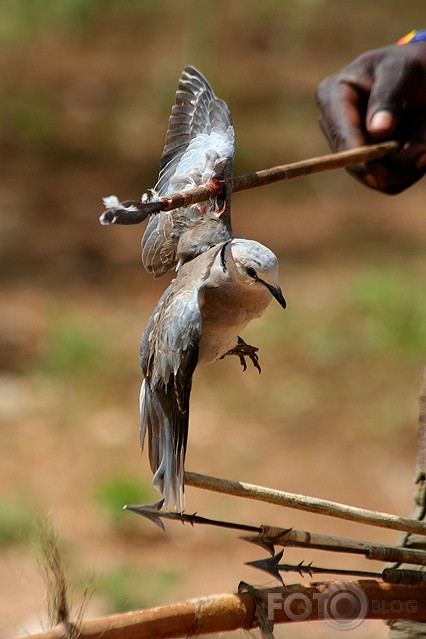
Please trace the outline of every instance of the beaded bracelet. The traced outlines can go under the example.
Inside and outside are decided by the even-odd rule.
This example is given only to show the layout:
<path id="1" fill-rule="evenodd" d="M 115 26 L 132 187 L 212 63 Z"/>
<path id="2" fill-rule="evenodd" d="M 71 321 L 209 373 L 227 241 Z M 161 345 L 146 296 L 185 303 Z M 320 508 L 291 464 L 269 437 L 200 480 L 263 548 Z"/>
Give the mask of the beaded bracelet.
<path id="1" fill-rule="evenodd" d="M 416 42 L 422 41 L 426 41 L 426 28 L 421 30 L 413 30 L 406 35 L 400 38 L 397 42 L 398 45 L 403 45 Z"/>

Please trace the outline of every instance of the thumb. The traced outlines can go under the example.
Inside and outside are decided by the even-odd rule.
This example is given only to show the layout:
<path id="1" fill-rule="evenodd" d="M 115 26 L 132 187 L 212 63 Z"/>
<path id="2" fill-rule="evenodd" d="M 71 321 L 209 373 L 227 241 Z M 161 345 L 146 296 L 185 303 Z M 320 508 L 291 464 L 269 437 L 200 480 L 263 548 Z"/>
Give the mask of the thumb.
<path id="1" fill-rule="evenodd" d="M 389 56 L 378 65 L 374 73 L 374 79 L 369 98 L 366 117 L 366 128 L 373 137 L 382 137 L 390 135 L 395 129 L 398 123 L 405 104 L 417 89 L 421 80 L 419 65 L 415 64 L 412 60 L 395 56 Z"/>
<path id="2" fill-rule="evenodd" d="M 382 107 L 373 114 L 367 122 L 367 129 L 372 136 L 379 138 L 389 136 L 395 129 L 398 123 L 398 117 L 389 110 Z"/>

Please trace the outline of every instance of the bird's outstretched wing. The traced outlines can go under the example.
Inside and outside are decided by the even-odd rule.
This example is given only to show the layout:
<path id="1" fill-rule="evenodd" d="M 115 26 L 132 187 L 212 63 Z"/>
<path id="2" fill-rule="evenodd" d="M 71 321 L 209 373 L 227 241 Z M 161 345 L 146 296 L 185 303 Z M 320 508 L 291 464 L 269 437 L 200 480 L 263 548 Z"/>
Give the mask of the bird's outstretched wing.
<path id="1" fill-rule="evenodd" d="M 154 197 L 161 197 L 183 189 L 193 188 L 211 180 L 222 186 L 221 193 L 215 201 L 151 215 L 142 240 L 142 261 L 147 271 L 155 277 L 160 277 L 173 267 L 192 259 L 209 248 L 231 237 L 230 200 L 232 189 L 232 170 L 234 154 L 234 134 L 230 112 L 225 102 L 217 98 L 208 82 L 200 72 L 192 67 L 186 66 L 181 76 L 176 96 L 176 102 L 172 109 L 160 164 L 159 178 L 154 190 Z"/>
<path id="2" fill-rule="evenodd" d="M 154 474 L 153 483 L 164 496 L 169 510 L 173 503 L 177 511 L 183 511 L 183 496 L 184 464 L 188 432 L 189 404 L 193 373 L 197 364 L 201 329 L 201 313 L 198 299 L 199 289 L 194 288 L 184 291 L 175 289 L 173 282 L 162 296 L 144 332 L 141 342 L 141 365 L 145 377 L 142 384 L 140 399 L 141 423 L 140 436 L 142 449 L 147 432 L 150 464 Z"/>

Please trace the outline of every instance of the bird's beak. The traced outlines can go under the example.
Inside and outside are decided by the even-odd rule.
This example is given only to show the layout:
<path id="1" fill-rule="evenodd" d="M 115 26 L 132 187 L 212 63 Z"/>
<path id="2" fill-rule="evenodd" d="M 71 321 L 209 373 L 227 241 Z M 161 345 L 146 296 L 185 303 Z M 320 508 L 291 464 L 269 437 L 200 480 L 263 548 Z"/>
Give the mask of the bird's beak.
<path id="1" fill-rule="evenodd" d="M 277 301 L 285 310 L 286 306 L 286 301 L 282 293 L 281 289 L 279 285 L 275 286 L 270 285 L 266 283 L 265 283 L 272 295 Z"/>

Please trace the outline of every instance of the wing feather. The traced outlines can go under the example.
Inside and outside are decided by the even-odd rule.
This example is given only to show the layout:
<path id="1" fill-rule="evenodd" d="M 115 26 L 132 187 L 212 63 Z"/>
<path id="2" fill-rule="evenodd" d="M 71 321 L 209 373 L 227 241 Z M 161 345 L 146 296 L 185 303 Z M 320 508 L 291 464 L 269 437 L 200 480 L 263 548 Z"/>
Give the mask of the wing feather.
<path id="1" fill-rule="evenodd" d="M 193 373 L 197 364 L 199 345 L 201 334 L 201 313 L 198 298 L 198 291 L 194 288 L 186 293 L 176 289 L 173 284 L 165 291 L 148 323 L 141 340 L 141 365 L 145 377 L 142 384 L 140 399 L 141 423 L 140 435 L 142 448 L 147 433 L 150 464 L 154 474 L 153 483 L 164 495 L 169 508 L 173 503 L 177 510 L 182 511 L 184 486 L 183 479 L 188 430 L 189 404 Z"/>
<path id="2" fill-rule="evenodd" d="M 218 241 L 227 240 L 232 234 L 230 219 L 230 197 L 232 189 L 232 168 L 234 153 L 234 135 L 230 112 L 225 102 L 215 97 L 213 90 L 202 74 L 194 68 L 188 66 L 183 70 L 176 95 L 176 103 L 172 109 L 160 164 L 160 173 L 155 189 L 156 195 L 160 197 L 183 189 L 197 186 L 213 178 L 224 181 L 224 202 L 217 208 L 225 210 L 211 224 L 215 208 L 208 204 L 204 205 L 205 216 L 196 205 L 153 215 L 149 219 L 142 241 L 142 261 L 147 271 L 155 277 L 160 277 L 178 263 L 189 260 L 212 246 Z M 192 237 L 180 251 L 179 244 L 186 234 L 202 226 L 206 227 L 199 233 L 202 240 L 198 243 Z M 223 227 L 219 233 L 217 226 Z"/>

